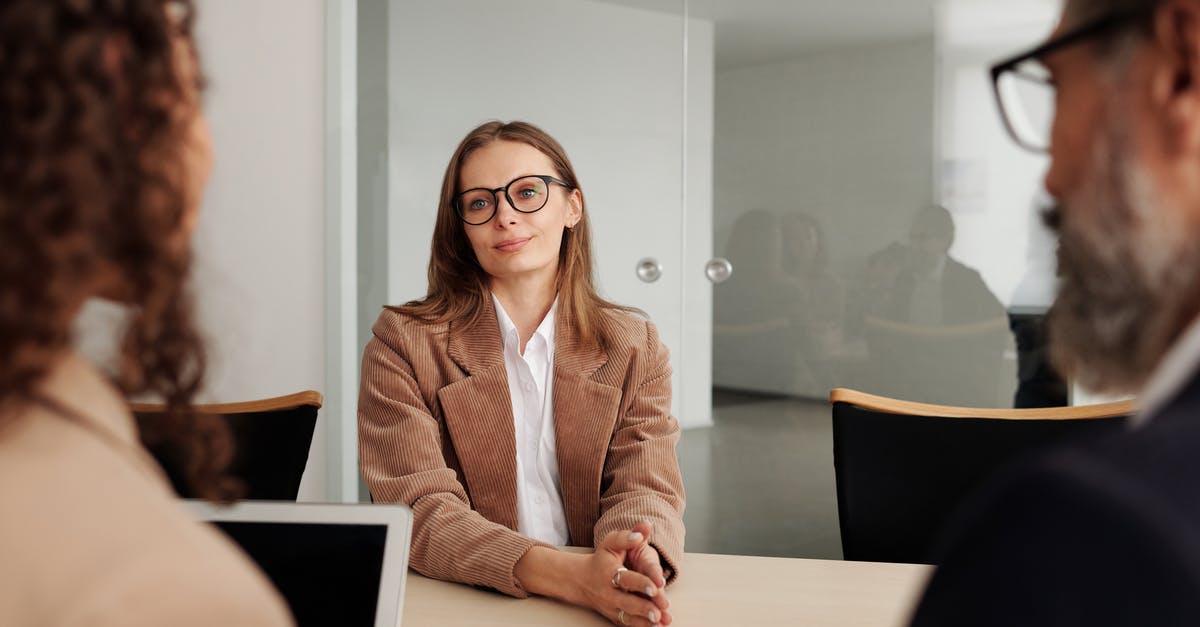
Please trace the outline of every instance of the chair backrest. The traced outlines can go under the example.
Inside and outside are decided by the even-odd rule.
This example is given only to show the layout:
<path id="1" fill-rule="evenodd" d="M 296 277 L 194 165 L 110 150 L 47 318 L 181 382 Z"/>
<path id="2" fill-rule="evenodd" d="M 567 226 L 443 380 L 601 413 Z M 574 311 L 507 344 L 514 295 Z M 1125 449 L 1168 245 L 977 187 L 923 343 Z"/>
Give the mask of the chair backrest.
<path id="1" fill-rule="evenodd" d="M 901 401 L 843 389 L 831 391 L 835 471 L 843 555 L 845 560 L 932 563 L 933 544 L 944 523 L 961 502 L 1003 465 L 1068 441 L 1097 436 L 1119 429 L 1135 410 L 1132 401 L 1089 406 L 1016 410 L 954 407 Z"/>
<path id="2" fill-rule="evenodd" d="M 236 450 L 227 472 L 245 482 L 245 499 L 295 501 L 310 449 L 318 413 L 323 401 L 322 395 L 314 391 L 306 391 L 285 396 L 248 402 L 196 405 L 196 412 L 221 417 L 228 425 Z M 180 497 L 193 498 L 197 496 L 188 489 L 178 462 L 168 448 L 147 443 L 147 448 L 163 467 Z M 141 425 L 162 417 L 165 411 L 163 405 L 136 403 L 130 407 Z"/>

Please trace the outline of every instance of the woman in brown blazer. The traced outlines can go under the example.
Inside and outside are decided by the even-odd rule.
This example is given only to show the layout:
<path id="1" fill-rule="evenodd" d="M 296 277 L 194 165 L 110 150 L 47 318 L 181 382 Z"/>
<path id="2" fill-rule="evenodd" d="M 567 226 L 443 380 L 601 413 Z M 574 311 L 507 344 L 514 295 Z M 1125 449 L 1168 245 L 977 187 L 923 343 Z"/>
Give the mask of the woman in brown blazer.
<path id="1" fill-rule="evenodd" d="M 291 624 L 284 601 L 244 555 L 216 531 L 197 522 L 178 503 L 164 473 L 143 448 L 126 397 L 144 392 L 166 400 L 170 420 L 141 435 L 174 447 L 184 459 L 192 489 L 216 499 L 230 496 L 219 477 L 221 460 L 230 457 L 228 439 L 191 413 L 191 398 L 203 380 L 203 356 L 187 292 L 188 242 L 212 156 L 199 100 L 199 75 L 191 39 L 191 3 L 156 1 L 7 0 L 0 4 L 0 510 L 0 625 L 185 626 Z M 85 301 L 97 295 L 129 305 L 130 316 L 115 375 L 102 372 L 72 349 L 72 325 Z"/>
<path id="2" fill-rule="evenodd" d="M 589 230 L 582 191 L 565 152 L 553 138 L 531 124 L 491 122 L 472 130 L 456 149 L 444 176 L 432 247 L 427 297 L 381 313 L 365 351 L 359 405 L 360 454 L 363 474 L 375 501 L 407 503 L 416 514 L 411 565 L 430 577 L 490 587 L 518 598 L 535 593 L 589 607 L 619 624 L 671 624 L 664 587 L 676 577 L 683 548 L 683 488 L 675 451 L 680 426 L 670 414 L 670 370 L 668 355 L 653 324 L 598 296 L 593 286 Z M 591 554 L 562 552 L 555 545 L 595 547 Z"/>

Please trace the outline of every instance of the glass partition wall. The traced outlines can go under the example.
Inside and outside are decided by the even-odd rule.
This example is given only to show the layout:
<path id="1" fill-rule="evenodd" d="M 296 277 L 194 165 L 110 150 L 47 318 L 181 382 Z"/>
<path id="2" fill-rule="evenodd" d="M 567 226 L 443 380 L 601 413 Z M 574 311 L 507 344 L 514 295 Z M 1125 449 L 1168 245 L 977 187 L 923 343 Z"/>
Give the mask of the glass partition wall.
<path id="1" fill-rule="evenodd" d="M 684 430 L 679 452 L 688 494 L 688 551 L 840 558 L 828 401 L 830 387 L 848 387 L 909 400 L 991 407 L 1063 402 L 1061 382 L 1030 388 L 1021 377 L 1036 370 L 1038 322 L 1053 292 L 1052 246 L 1036 219 L 1041 162 L 1007 143 L 988 90 L 986 63 L 1046 34 L 1057 11 L 1053 3 L 974 0 L 812 3 L 745 2 L 738 0 L 363 0 L 357 14 L 357 340 L 360 351 L 382 306 L 422 297 L 438 191 L 450 153 L 467 130 L 488 119 L 528 120 L 560 139 L 578 170 L 595 236 L 597 275 L 605 297 L 646 310 L 673 354 L 675 411 Z"/>
<path id="2" fill-rule="evenodd" d="M 1010 407 L 1017 403 L 1066 404 L 1065 395 L 1052 397 L 1019 383 L 1019 372 L 1046 372 L 1036 353 L 1040 319 L 1053 288 L 1052 249 L 1034 217 L 1042 162 L 1008 143 L 991 99 L 987 63 L 1049 32 L 1056 10 L 1053 2 L 1001 3 L 967 0 L 798 4 L 785 8 L 758 3 L 734 7 L 696 0 L 691 5 L 693 17 L 708 15 L 715 22 L 713 254 L 733 266 L 730 279 L 713 287 L 713 427 L 684 435 L 684 461 L 699 448 L 706 463 L 689 468 L 689 543 L 714 552 L 837 558 L 840 552 L 828 393 L 832 387 L 846 387 L 901 399 L 962 406 Z"/>

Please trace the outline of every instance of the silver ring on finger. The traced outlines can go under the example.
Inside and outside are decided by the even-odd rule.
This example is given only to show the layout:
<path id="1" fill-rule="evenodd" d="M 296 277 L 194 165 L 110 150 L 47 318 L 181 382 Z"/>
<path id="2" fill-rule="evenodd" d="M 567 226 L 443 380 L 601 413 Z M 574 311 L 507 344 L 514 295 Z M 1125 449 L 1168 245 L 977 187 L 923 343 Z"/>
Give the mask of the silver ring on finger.
<path id="1" fill-rule="evenodd" d="M 628 617 L 623 609 L 619 609 L 618 614 L 618 619 L 622 625 L 629 625 Z"/>
<path id="2" fill-rule="evenodd" d="M 614 573 L 611 582 L 613 588 L 617 589 L 621 589 L 620 582 L 622 573 L 628 570 L 627 568 L 623 567 L 618 567 Z"/>

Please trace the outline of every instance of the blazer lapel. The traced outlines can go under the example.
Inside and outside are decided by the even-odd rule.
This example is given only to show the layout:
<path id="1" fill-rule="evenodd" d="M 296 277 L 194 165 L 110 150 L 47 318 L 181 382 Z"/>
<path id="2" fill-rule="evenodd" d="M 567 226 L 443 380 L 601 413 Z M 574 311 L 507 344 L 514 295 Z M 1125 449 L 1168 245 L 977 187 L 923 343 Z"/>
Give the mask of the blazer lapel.
<path id="1" fill-rule="evenodd" d="M 607 355 L 599 346 L 582 344 L 570 321 L 560 316 L 556 323 L 556 337 L 553 403 L 557 454 L 564 506 L 572 545 L 591 546 L 593 542 L 593 526 L 599 515 L 599 498 L 603 469 L 621 401 L 621 389 L 592 380 L 592 376 L 607 360 Z"/>
<path id="2" fill-rule="evenodd" d="M 489 520 L 516 530 L 518 525 L 517 504 L 517 477 L 514 421 L 503 354 L 503 345 L 494 308 L 489 296 L 485 301 L 485 311 L 480 321 L 473 328 L 457 333 L 451 328 L 449 335 L 448 354 L 469 376 L 440 389 L 437 394 L 445 422 L 456 451 L 473 508 Z"/>

